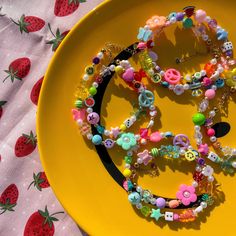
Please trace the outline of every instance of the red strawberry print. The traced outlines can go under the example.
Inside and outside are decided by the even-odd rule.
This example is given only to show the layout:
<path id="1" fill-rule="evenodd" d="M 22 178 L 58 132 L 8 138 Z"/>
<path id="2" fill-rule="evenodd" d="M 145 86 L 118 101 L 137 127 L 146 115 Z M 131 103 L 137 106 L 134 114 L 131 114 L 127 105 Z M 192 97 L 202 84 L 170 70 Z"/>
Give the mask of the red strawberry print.
<path id="1" fill-rule="evenodd" d="M 29 135 L 25 134 L 22 134 L 17 140 L 15 146 L 15 153 L 16 157 L 24 157 L 28 155 L 33 152 L 36 147 L 37 140 L 36 139 L 36 135 L 35 137 L 32 131 L 31 131 Z"/>
<path id="2" fill-rule="evenodd" d="M 48 188 L 50 185 L 47 179 L 45 172 L 40 172 L 36 175 L 34 172 L 33 175 L 34 181 L 31 182 L 28 188 L 28 189 L 33 185 L 40 191 L 42 191 L 42 188 Z"/>
<path id="3" fill-rule="evenodd" d="M 62 33 L 61 34 L 59 28 L 57 28 L 56 33 L 55 35 L 51 29 L 51 27 L 49 23 L 48 25 L 49 29 L 51 33 L 54 37 L 55 38 L 46 43 L 47 44 L 53 45 L 52 46 L 52 51 L 56 51 L 56 50 L 64 38 L 69 32 L 69 30 L 65 31 Z"/>
<path id="4" fill-rule="evenodd" d="M 54 221 L 58 221 L 58 219 L 54 217 L 53 216 L 60 213 L 65 213 L 63 212 L 58 212 L 51 215 L 50 216 L 46 205 L 45 210 L 45 212 L 41 210 L 37 210 L 39 211 L 33 213 L 28 220 L 25 226 L 24 232 L 24 236 L 53 236 L 55 231 L 54 225 L 53 223 Z"/>
<path id="5" fill-rule="evenodd" d="M 30 98 L 32 102 L 36 105 L 38 104 L 38 101 L 41 88 L 43 80 L 44 77 L 41 78 L 36 82 L 31 91 Z"/>
<path id="6" fill-rule="evenodd" d="M 2 107 L 8 102 L 6 101 L 0 101 L 0 119 L 1 119 L 3 112 L 3 108 Z"/>
<path id="7" fill-rule="evenodd" d="M 54 8 L 54 14 L 57 16 L 61 17 L 69 15 L 76 11 L 78 8 L 80 3 L 86 2 L 86 0 L 56 0 Z"/>
<path id="8" fill-rule="evenodd" d="M 18 198 L 19 194 L 17 186 L 15 184 L 11 184 L 4 190 L 0 197 L 0 208 L 1 214 L 5 213 L 7 211 L 14 211 L 14 209 L 13 209 L 16 205 Z"/>
<path id="9" fill-rule="evenodd" d="M 17 25 L 18 25 L 21 33 L 26 32 L 26 33 L 35 32 L 40 30 L 44 27 L 45 23 L 46 22 L 42 19 L 35 16 L 26 16 L 23 14 L 18 22 L 17 22 L 12 19 L 13 22 Z"/>
<path id="10" fill-rule="evenodd" d="M 21 80 L 25 77 L 26 77 L 30 70 L 31 64 L 31 62 L 29 58 L 19 58 L 15 60 L 9 65 L 9 66 L 8 70 L 4 70 L 8 75 L 8 76 L 4 78 L 3 82 L 9 78 L 11 79 L 11 82 L 14 82 L 15 79 L 20 80 Z"/>

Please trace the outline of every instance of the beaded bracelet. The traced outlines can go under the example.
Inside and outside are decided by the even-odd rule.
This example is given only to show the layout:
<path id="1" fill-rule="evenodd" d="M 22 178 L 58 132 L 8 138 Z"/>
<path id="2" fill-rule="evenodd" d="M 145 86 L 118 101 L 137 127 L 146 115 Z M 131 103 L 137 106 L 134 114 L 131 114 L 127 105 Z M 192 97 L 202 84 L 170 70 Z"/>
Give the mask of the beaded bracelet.
<path id="1" fill-rule="evenodd" d="M 219 60 L 224 60 L 224 55 L 221 59 L 221 51 L 226 57 L 226 61 L 232 63 L 231 58 L 233 54 L 233 43 L 228 41 L 228 32 L 219 26 L 217 25 L 217 21 L 207 16 L 206 12 L 202 10 L 197 10 L 195 13 L 195 7 L 186 7 L 183 12 L 173 12 L 166 17 L 162 16 L 154 16 L 147 21 L 145 27 L 140 27 L 138 37 L 141 41 L 137 47 L 141 50 L 140 57 L 141 65 L 151 79 L 152 82 L 160 84 L 174 91 L 176 95 L 181 95 L 186 90 L 193 90 L 192 96 L 198 96 L 202 94 L 201 90 L 198 89 L 203 86 L 206 87 L 214 82 L 217 84 L 220 75 L 224 70 L 220 63 L 218 64 Z M 184 28 L 192 28 L 196 35 L 201 37 L 206 42 L 208 47 L 211 47 L 214 57 L 210 62 L 205 65 L 204 70 L 194 73 L 193 76 L 186 75 L 184 84 L 181 83 L 181 78 L 183 78 L 178 70 L 170 68 L 165 71 L 163 71 L 156 63 L 157 56 L 152 56 L 154 52 L 149 52 L 150 45 L 154 45 L 153 41 L 155 36 L 160 34 L 163 29 L 170 25 L 171 25 L 177 22 L 182 22 Z M 212 48 L 212 42 L 206 32 L 205 25 L 204 23 L 207 23 L 209 29 L 215 31 L 218 41 L 224 41 L 220 48 L 213 46 Z M 193 15 L 197 26 L 194 26 L 192 17 Z M 178 58 L 177 63 L 181 62 Z"/>
<path id="2" fill-rule="evenodd" d="M 130 64 L 127 60 L 118 61 L 118 66 L 112 63 L 107 67 L 103 66 L 103 70 L 99 72 L 99 75 L 96 75 L 95 70 L 95 65 L 99 64 L 104 55 L 105 50 L 103 49 L 92 60 L 93 64 L 85 68 L 85 73 L 83 77 L 83 81 L 87 81 L 91 78 L 96 80 L 89 89 L 89 94 L 86 93 L 84 88 L 86 84 L 82 84 L 83 89 L 80 88 L 79 94 L 79 98 L 75 101 L 75 105 L 77 109 L 72 109 L 73 118 L 77 122 L 80 127 L 81 135 L 87 135 L 88 139 L 92 140 L 93 144 L 98 145 L 102 144 L 106 146 L 106 148 L 112 148 L 116 142 L 115 140 L 120 133 L 133 125 L 137 119 L 138 113 L 125 120 L 119 127 L 111 128 L 111 130 L 108 130 L 104 127 L 98 124 L 100 120 L 99 115 L 91 108 L 95 105 L 95 101 L 93 97 L 97 92 L 98 87 L 106 76 L 112 74 L 115 70 L 117 71 L 126 70 L 126 72 L 122 75 L 127 79 L 136 75 L 137 80 L 132 83 L 136 89 L 138 93 L 138 97 L 140 108 L 139 112 L 146 108 L 149 109 L 150 121 L 147 126 L 147 129 L 151 128 L 154 124 L 154 118 L 156 115 L 156 110 L 154 105 L 154 97 L 153 93 L 145 88 L 144 84 L 138 81 L 139 80 L 134 71 Z M 117 144 L 123 147 L 123 149 L 128 150 L 135 146 L 137 142 L 135 136 L 129 132 L 122 140 L 124 143 L 119 138 Z M 92 136 L 90 125 L 94 125 L 96 127 L 98 134 Z M 101 134 L 110 137 L 103 141 Z M 87 111 L 87 119 L 88 123 L 84 122 L 86 114 Z M 81 98 L 81 89 L 83 94 L 84 102 Z M 85 106 L 88 109 L 84 109 Z"/>

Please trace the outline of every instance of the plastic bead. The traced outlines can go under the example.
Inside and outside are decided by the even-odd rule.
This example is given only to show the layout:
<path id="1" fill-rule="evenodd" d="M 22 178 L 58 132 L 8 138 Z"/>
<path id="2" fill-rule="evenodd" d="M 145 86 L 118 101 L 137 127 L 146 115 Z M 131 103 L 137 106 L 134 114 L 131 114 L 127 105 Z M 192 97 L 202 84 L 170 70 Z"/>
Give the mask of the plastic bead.
<path id="1" fill-rule="evenodd" d="M 213 89 L 208 89 L 207 91 L 206 89 L 205 95 L 209 100 L 213 99 L 215 96 L 215 90 Z"/>
<path id="2" fill-rule="evenodd" d="M 100 119 L 99 115 L 95 112 L 91 112 L 93 113 L 89 113 L 87 116 L 87 120 L 90 124 L 94 125 L 98 123 Z"/>
<path id="3" fill-rule="evenodd" d="M 215 130 L 213 128 L 209 128 L 207 131 L 207 135 L 210 137 L 215 135 Z"/>
<path id="4" fill-rule="evenodd" d="M 126 128 L 125 124 L 121 124 L 119 128 L 123 131 L 125 131 L 127 127 Z"/>
<path id="5" fill-rule="evenodd" d="M 156 206 L 161 209 L 164 208 L 165 208 L 166 204 L 166 200 L 163 198 L 157 198 L 156 201 Z"/>
<path id="6" fill-rule="evenodd" d="M 180 72 L 175 69 L 169 69 L 165 72 L 164 79 L 170 84 L 176 84 L 180 81 L 181 77 L 181 76 Z"/>
<path id="7" fill-rule="evenodd" d="M 179 201 L 177 200 L 171 200 L 169 203 L 169 207 L 172 208 L 177 208 L 179 205 Z"/>
<path id="8" fill-rule="evenodd" d="M 96 145 L 100 145 L 102 142 L 102 137 L 99 135 L 94 135 L 92 139 L 92 143 Z"/>
<path id="9" fill-rule="evenodd" d="M 85 69 L 86 74 L 90 76 L 92 76 L 94 73 L 94 67 L 92 66 L 87 66 Z"/>
<path id="10" fill-rule="evenodd" d="M 136 192 L 133 192 L 129 194 L 128 197 L 129 202 L 133 205 L 135 205 L 139 203 L 140 203 L 141 199 L 141 198 L 140 194 Z"/>
<path id="11" fill-rule="evenodd" d="M 203 23 L 205 20 L 207 15 L 205 11 L 200 9 L 196 11 L 195 14 L 195 20 L 199 23 Z"/>
<path id="12" fill-rule="evenodd" d="M 93 86 L 89 88 L 89 92 L 93 97 L 97 92 L 97 91 L 96 87 Z"/>
<path id="13" fill-rule="evenodd" d="M 152 148 L 151 151 L 152 156 L 157 157 L 159 153 L 159 150 L 156 148 Z"/>
<path id="14" fill-rule="evenodd" d="M 205 123 L 206 119 L 205 115 L 201 113 L 197 113 L 193 115 L 192 119 L 194 124 L 197 125 L 201 126 L 202 125 Z"/>
<path id="15" fill-rule="evenodd" d="M 134 72 L 133 68 L 129 68 L 123 73 L 122 78 L 127 82 L 132 82 L 134 79 Z"/>
<path id="16" fill-rule="evenodd" d="M 146 217 L 148 217 L 150 215 L 151 209 L 149 207 L 145 206 L 143 206 L 140 211 L 141 211 L 142 215 Z"/>
<path id="17" fill-rule="evenodd" d="M 131 176 L 132 172 L 130 169 L 126 169 L 123 171 L 123 175 L 127 178 Z"/>
<path id="18" fill-rule="evenodd" d="M 183 21 L 183 27 L 187 29 L 192 27 L 193 26 L 193 22 L 191 18 L 185 18 Z"/>
<path id="19" fill-rule="evenodd" d="M 75 106 L 78 108 L 82 108 L 83 106 L 83 101 L 80 99 L 79 99 L 75 101 Z"/>

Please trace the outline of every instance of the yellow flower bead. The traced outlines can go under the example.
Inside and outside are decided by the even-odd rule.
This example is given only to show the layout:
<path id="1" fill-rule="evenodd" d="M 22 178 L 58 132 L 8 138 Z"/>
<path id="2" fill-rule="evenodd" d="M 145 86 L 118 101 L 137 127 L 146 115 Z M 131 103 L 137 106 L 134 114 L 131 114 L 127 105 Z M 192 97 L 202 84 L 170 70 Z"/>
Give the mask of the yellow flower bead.
<path id="1" fill-rule="evenodd" d="M 131 176 L 132 172 L 130 169 L 125 169 L 123 172 L 123 174 L 126 178 Z"/>
<path id="2" fill-rule="evenodd" d="M 230 87 L 236 87 L 236 68 L 231 71 L 227 71 L 224 73 L 226 80 L 226 84 Z"/>
<path id="3" fill-rule="evenodd" d="M 123 131 L 127 130 L 126 129 L 126 126 L 123 124 L 121 124 L 119 128 Z"/>

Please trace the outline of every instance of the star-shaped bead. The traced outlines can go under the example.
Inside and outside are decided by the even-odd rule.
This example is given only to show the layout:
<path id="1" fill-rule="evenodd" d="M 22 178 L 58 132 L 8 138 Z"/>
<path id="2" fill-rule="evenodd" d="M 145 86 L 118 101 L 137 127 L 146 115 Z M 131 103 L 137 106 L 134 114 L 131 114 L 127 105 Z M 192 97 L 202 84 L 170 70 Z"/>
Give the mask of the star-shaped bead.
<path id="1" fill-rule="evenodd" d="M 148 150 L 146 149 L 142 152 L 137 154 L 137 156 L 143 160 L 144 165 L 146 165 L 151 161 L 153 157 L 150 155 Z"/>
<path id="2" fill-rule="evenodd" d="M 156 209 L 152 209 L 151 218 L 153 218 L 157 221 L 160 220 L 158 219 L 164 215 L 160 212 L 160 209 L 154 210 Z"/>
<path id="3" fill-rule="evenodd" d="M 114 138 L 115 138 L 119 135 L 120 131 L 119 132 L 119 127 L 114 127 L 116 128 L 111 128 L 111 131 Z"/>

